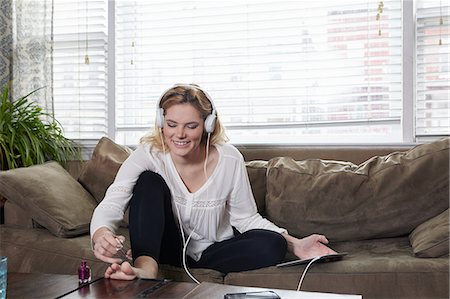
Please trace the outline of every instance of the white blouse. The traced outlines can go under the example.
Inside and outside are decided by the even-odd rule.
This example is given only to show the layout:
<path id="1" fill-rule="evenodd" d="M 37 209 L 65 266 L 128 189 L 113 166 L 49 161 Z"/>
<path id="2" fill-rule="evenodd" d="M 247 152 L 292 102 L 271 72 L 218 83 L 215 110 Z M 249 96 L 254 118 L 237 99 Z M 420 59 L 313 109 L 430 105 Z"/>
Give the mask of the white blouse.
<path id="1" fill-rule="evenodd" d="M 278 227 L 258 214 L 256 204 L 252 192 L 243 158 L 240 152 L 231 144 L 215 145 L 219 155 L 219 160 L 212 174 L 200 189 L 192 193 L 186 187 L 177 171 L 169 153 L 164 153 L 153 148 L 148 144 L 140 144 L 137 148 L 124 162 L 120 168 L 113 183 L 108 189 L 103 200 L 97 207 L 94 212 L 91 223 L 91 237 L 99 227 L 106 227 L 115 233 L 131 198 L 133 188 L 139 176 L 143 171 L 150 170 L 159 174 L 164 178 L 172 194 L 172 205 L 176 221 L 181 222 L 185 238 L 192 235 L 187 248 L 187 254 L 195 260 L 199 260 L 203 251 L 213 243 L 233 238 L 233 226 L 241 233 L 256 228 L 271 230 L 281 233 L 287 230 Z"/>

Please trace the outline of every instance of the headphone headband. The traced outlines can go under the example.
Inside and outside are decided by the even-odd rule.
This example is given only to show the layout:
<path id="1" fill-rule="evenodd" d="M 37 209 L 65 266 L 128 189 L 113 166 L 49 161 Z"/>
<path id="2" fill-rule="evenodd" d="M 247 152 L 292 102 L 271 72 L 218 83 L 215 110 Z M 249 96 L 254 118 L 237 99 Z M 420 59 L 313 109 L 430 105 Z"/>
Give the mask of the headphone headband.
<path id="1" fill-rule="evenodd" d="M 204 122 L 205 131 L 208 133 L 213 133 L 215 126 L 215 121 L 217 116 L 216 109 L 214 103 L 208 93 L 202 89 L 198 85 L 192 84 L 176 84 L 164 91 L 158 101 L 157 106 L 156 116 L 155 118 L 156 126 L 163 129 L 164 121 L 164 110 L 161 106 L 161 101 L 168 91 L 174 88 L 179 87 L 185 87 L 194 88 L 202 92 L 209 102 L 210 102 L 212 110 L 210 114 L 206 118 Z"/>

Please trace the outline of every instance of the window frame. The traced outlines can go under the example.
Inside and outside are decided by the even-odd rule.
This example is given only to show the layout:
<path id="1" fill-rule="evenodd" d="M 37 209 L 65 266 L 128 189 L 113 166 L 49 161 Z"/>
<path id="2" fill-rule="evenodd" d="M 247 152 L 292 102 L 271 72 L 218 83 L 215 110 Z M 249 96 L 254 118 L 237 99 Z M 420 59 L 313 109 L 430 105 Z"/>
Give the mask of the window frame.
<path id="1" fill-rule="evenodd" d="M 416 75 L 415 64 L 415 57 L 416 53 L 415 46 L 415 40 L 416 36 L 415 31 L 416 24 L 415 19 L 415 11 L 416 9 L 414 1 L 406 1 L 402 0 L 402 7 L 403 45 L 402 54 L 403 64 L 402 68 L 403 72 L 402 107 L 402 116 L 401 125 L 403 133 L 402 139 L 402 143 L 412 144 L 416 143 L 415 128 L 415 102 L 416 98 L 415 79 Z M 411 26 L 404 26 L 410 22 Z"/>

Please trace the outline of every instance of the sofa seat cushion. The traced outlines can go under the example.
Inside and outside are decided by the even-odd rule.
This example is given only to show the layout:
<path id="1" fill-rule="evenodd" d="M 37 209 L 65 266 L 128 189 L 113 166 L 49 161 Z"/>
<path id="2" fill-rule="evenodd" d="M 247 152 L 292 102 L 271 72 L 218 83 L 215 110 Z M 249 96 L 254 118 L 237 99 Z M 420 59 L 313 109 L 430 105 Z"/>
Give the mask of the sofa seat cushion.
<path id="1" fill-rule="evenodd" d="M 414 257 L 407 237 L 335 243 L 331 246 L 340 252 L 349 252 L 341 261 L 325 263 L 312 264 L 304 279 L 301 290 L 307 291 L 332 292 L 346 294 L 361 294 L 365 298 L 448 298 L 449 282 L 449 258 L 423 259 Z M 225 278 L 225 284 L 253 286 L 271 288 L 296 289 L 306 264 L 284 268 L 270 267 L 262 269 L 236 273 L 229 273 Z"/>
<path id="2" fill-rule="evenodd" d="M 8 271 L 13 272 L 37 272 L 63 274 L 77 274 L 78 268 L 82 259 L 86 260 L 91 269 L 93 277 L 99 277 L 103 275 L 107 265 L 96 258 L 95 257 L 90 247 L 90 239 L 88 234 L 73 238 L 60 238 L 55 236 L 45 229 L 34 228 L 23 228 L 15 226 L 1 225 L 0 230 L 1 239 L 0 248 L 1 255 L 8 255 Z"/>
<path id="3" fill-rule="evenodd" d="M 278 225 L 287 229 L 290 234 L 301 237 L 314 233 L 323 233 L 332 241 L 358 240 L 400 236 L 407 235 L 420 224 L 448 209 L 449 205 L 449 138 L 431 143 L 419 145 L 406 152 L 397 152 L 384 156 L 374 157 L 359 165 L 348 162 L 315 159 L 298 161 L 285 157 L 271 159 L 268 164 L 267 180 L 266 212 L 268 218 Z"/>
<path id="4" fill-rule="evenodd" d="M 91 269 L 92 277 L 99 277 L 103 276 L 108 264 L 96 259 L 90 246 L 90 238 L 88 234 L 74 238 L 59 238 L 54 236 L 45 229 L 33 228 L 27 228 L 11 225 L 0 225 L 0 234 L 1 238 L 0 249 L 0 255 L 5 255 L 9 257 L 8 262 L 8 271 L 13 272 L 37 272 L 63 274 L 77 274 L 78 268 L 82 259 L 86 260 Z M 171 279 L 175 281 L 185 281 L 192 282 L 189 276 L 185 273 L 183 268 L 166 265 L 160 265 L 158 277 Z M 190 269 L 190 271 L 198 280 L 219 283 L 223 283 L 223 278 L 224 274 L 210 269 Z M 126 249 L 130 248 L 128 230 L 124 228 L 119 228 L 118 233 L 125 236 L 126 240 L 124 246 Z"/>
<path id="5" fill-rule="evenodd" d="M 18 168 L 0 172 L 0 194 L 20 207 L 34 220 L 47 229 L 56 236 L 65 237 L 71 237 L 87 233 L 89 229 L 90 220 L 96 203 L 92 196 L 59 164 L 54 161 L 28 167 Z"/>

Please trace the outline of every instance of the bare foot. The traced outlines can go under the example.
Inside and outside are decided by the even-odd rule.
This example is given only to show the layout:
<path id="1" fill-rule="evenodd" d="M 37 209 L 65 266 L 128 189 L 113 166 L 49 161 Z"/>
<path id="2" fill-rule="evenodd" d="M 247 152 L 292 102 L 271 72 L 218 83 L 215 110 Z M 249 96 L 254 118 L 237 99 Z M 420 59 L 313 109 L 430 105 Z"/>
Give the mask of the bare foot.
<path id="1" fill-rule="evenodd" d="M 103 277 L 108 278 L 122 280 L 132 280 L 138 277 L 138 273 L 137 269 L 131 266 L 129 262 L 124 262 L 121 264 L 113 263 L 107 268 Z"/>
<path id="2" fill-rule="evenodd" d="M 135 260 L 134 267 L 127 261 L 120 264 L 114 263 L 109 266 L 106 270 L 104 276 L 106 278 L 116 279 L 121 280 L 132 280 L 136 278 L 143 278 L 150 279 L 157 278 L 158 272 L 158 265 L 154 259 L 150 257 L 144 256 L 140 256 Z"/>

